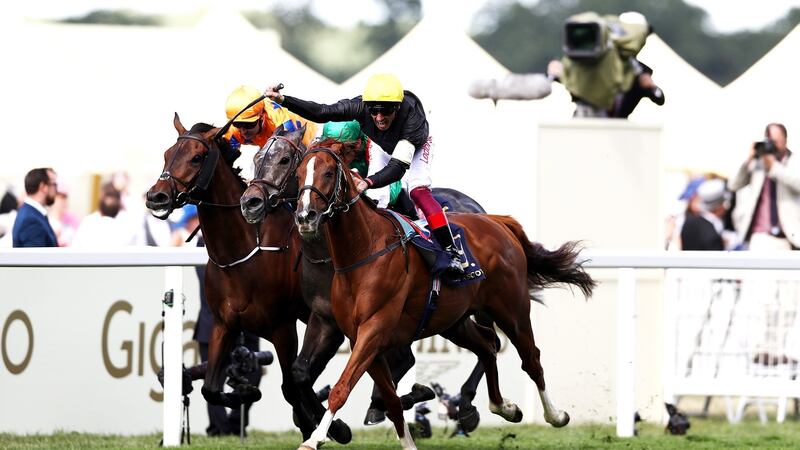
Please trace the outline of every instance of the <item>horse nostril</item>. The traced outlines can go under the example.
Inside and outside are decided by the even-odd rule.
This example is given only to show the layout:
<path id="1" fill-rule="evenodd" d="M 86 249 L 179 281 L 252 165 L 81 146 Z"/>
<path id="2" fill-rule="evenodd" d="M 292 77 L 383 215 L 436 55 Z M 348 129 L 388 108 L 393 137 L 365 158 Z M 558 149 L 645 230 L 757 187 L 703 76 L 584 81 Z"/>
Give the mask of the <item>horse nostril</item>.
<path id="1" fill-rule="evenodd" d="M 248 211 L 256 211 L 262 208 L 264 203 L 260 197 L 250 197 L 244 201 L 245 207 Z"/>
<path id="2" fill-rule="evenodd" d="M 156 192 L 148 192 L 147 196 L 147 200 L 156 205 L 160 205 L 168 203 L 170 199 L 168 195 L 163 192 L 160 191 Z"/>
<path id="3" fill-rule="evenodd" d="M 307 218 L 308 221 L 312 221 L 316 218 L 317 214 L 317 212 L 313 210 L 309 210 L 311 211 L 308 211 Z"/>

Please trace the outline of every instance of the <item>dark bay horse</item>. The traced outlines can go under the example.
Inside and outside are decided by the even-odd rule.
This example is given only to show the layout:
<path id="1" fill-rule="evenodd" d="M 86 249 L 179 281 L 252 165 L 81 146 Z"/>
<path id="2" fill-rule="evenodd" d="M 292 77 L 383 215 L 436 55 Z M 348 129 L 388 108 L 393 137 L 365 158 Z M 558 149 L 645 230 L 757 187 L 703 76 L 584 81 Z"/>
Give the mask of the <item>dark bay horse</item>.
<path id="1" fill-rule="evenodd" d="M 325 439 L 327 428 L 364 372 L 368 372 L 380 389 L 404 449 L 416 449 L 407 427 L 382 352 L 389 348 L 407 345 L 414 339 L 425 307 L 431 275 L 415 247 L 406 252 L 386 250 L 398 245 L 395 224 L 358 193 L 351 174 L 337 152 L 324 148 L 307 151 L 297 170 L 300 187 L 295 218 L 302 238 L 315 237 L 324 222 L 326 229 L 325 237 L 335 268 L 358 267 L 352 271 L 337 270 L 331 289 L 333 315 L 352 345 L 352 353 L 340 378 L 330 393 L 327 412 L 319 426 L 301 448 L 314 449 Z M 556 408 L 549 399 L 530 320 L 531 290 L 565 282 L 577 287 L 588 297 L 596 284 L 576 260 L 578 254 L 577 243 L 569 242 L 553 252 L 529 241 L 520 224 L 510 217 L 479 214 L 452 214 L 449 219 L 463 228 L 473 254 L 486 274 L 486 279 L 458 288 L 443 286 L 437 310 L 431 317 L 423 336 L 452 332 L 454 327 L 463 328 L 472 321 L 462 319 L 472 312 L 484 310 L 493 318 L 517 350 L 524 370 L 536 384 L 542 401 L 546 421 L 554 426 L 564 426 L 569 420 L 568 414 Z M 486 369 L 491 411 L 509 419 L 519 410 L 515 405 L 503 399 L 497 386 L 497 370 L 493 353 L 481 353 L 479 347 L 476 352 Z"/>
<path id="2" fill-rule="evenodd" d="M 297 319 L 307 319 L 309 312 L 303 301 L 300 286 L 300 273 L 294 270 L 293 264 L 299 256 L 299 238 L 293 228 L 293 216 L 289 210 L 278 211 L 258 227 L 246 223 L 238 210 L 239 200 L 246 186 L 231 164 L 240 155 L 223 140 L 214 139 L 219 129 L 206 124 L 196 124 L 187 132 L 176 113 L 173 123 L 179 135 L 176 143 L 164 152 L 165 164 L 162 174 L 146 194 L 146 204 L 154 216 L 165 219 L 173 209 L 190 202 L 198 205 L 198 214 L 209 257 L 204 282 L 208 304 L 214 316 L 214 325 L 209 345 L 208 368 L 202 391 L 207 402 L 233 407 L 245 402 L 252 402 L 261 398 L 259 390 L 243 393 L 223 393 L 223 386 L 230 353 L 241 330 L 250 331 L 270 341 L 275 347 L 282 374 L 282 394 L 292 407 L 303 435 L 308 436 L 325 410 L 313 391 L 300 387 L 293 382 L 291 367 L 297 353 Z M 350 430 L 341 421 L 331 429 L 331 437 L 344 444 L 350 440 Z"/>
<path id="3" fill-rule="evenodd" d="M 302 348 L 294 365 L 295 382 L 302 384 L 313 384 L 345 338 L 335 321 L 331 308 L 330 287 L 334 274 L 323 231 L 317 237 L 302 240 L 303 294 L 311 313 Z M 297 184 L 294 174 L 296 167 L 306 150 L 302 143 L 303 130 L 284 132 L 280 126 L 268 143 L 254 155 L 254 179 L 241 198 L 242 213 L 249 223 L 258 223 L 280 206 L 279 198 L 296 198 Z M 484 372 L 480 361 L 462 388 L 459 415 L 462 428 L 468 432 L 476 428 L 479 421 L 479 412 L 471 403 Z M 473 199 L 453 189 L 434 189 L 434 195 L 441 201 L 445 201 L 455 212 L 485 213 L 484 209 Z M 416 361 L 409 346 L 387 350 L 386 356 L 392 375 L 392 379 L 396 385 Z M 364 424 L 374 424 L 383 420 L 385 408 L 377 389 L 373 388 L 372 402 L 365 418 Z M 344 161 L 348 166 L 355 157 L 356 148 L 333 139 L 328 139 L 314 146 L 331 146 L 342 152 Z M 418 401 L 430 399 L 422 396 L 428 393 L 433 396 L 433 390 L 416 384 L 412 393 L 401 398 L 404 409 L 409 409 Z M 478 322 L 487 327 L 492 327 L 492 320 L 479 313 Z M 406 206 L 402 212 L 414 214 L 413 204 Z"/>

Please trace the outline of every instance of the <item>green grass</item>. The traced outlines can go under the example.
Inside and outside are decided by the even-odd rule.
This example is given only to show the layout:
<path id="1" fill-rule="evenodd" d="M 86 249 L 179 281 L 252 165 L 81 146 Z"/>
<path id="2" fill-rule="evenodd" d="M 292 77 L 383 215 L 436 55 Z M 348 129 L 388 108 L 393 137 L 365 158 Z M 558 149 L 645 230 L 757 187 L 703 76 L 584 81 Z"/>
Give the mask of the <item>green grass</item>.
<path id="1" fill-rule="evenodd" d="M 652 424 L 639 424 L 639 436 L 631 439 L 616 438 L 614 425 L 570 425 L 562 430 L 543 426 L 509 426 L 494 428 L 481 428 L 469 438 L 448 438 L 443 429 L 435 429 L 433 439 L 417 439 L 419 450 L 432 449 L 507 449 L 751 449 L 794 449 L 800 447 L 800 423 L 790 420 L 783 424 L 770 423 L 763 426 L 755 420 L 736 425 L 730 425 L 722 419 L 704 419 L 692 418 L 690 430 L 686 436 L 673 436 L 665 434 L 662 427 Z M 125 449 L 158 448 L 159 435 L 151 435 L 126 437 L 63 432 L 50 435 L 19 436 L 5 433 L 0 435 L 0 449 Z M 295 449 L 300 442 L 300 434 L 295 432 L 278 433 L 252 432 L 244 444 L 240 444 L 238 437 L 210 438 L 199 434 L 192 437 L 191 449 L 230 449 L 247 448 L 270 449 Z M 392 429 L 382 428 L 355 432 L 353 443 L 346 446 L 328 443 L 323 446 L 324 450 L 335 449 L 369 450 L 376 449 L 401 449 Z"/>

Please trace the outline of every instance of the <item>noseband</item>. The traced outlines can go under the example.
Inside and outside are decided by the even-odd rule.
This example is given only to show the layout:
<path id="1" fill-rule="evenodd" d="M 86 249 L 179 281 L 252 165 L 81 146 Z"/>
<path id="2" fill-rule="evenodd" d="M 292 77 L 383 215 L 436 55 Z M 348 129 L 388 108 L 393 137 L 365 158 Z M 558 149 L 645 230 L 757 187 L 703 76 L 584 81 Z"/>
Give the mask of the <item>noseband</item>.
<path id="1" fill-rule="evenodd" d="M 193 200 L 192 196 L 197 190 L 204 191 L 207 189 L 212 177 L 220 155 L 219 149 L 215 146 L 211 146 L 206 140 L 199 136 L 191 134 L 185 134 L 178 137 L 178 141 L 185 140 L 193 140 L 201 143 L 207 150 L 200 170 L 188 181 L 175 177 L 170 171 L 178 154 L 178 149 L 176 149 L 165 171 L 159 176 L 158 180 L 162 180 L 170 183 L 172 193 L 173 207 L 181 207 Z M 179 183 L 186 191 L 178 191 L 177 186 Z"/>
<path id="2" fill-rule="evenodd" d="M 345 201 L 340 198 L 346 195 L 348 185 L 345 181 L 344 164 L 338 154 L 330 149 L 322 147 L 323 148 L 316 148 L 307 152 L 305 156 L 317 153 L 326 153 L 335 159 L 337 168 L 336 177 L 333 193 L 333 198 L 330 198 L 313 185 L 303 185 L 298 192 L 298 199 L 306 189 L 315 193 L 325 202 L 326 210 L 321 215 L 322 218 L 331 217 L 338 211 L 345 212 L 362 197 L 363 192 L 357 194 L 350 201 Z"/>
<path id="3" fill-rule="evenodd" d="M 279 183 L 274 183 L 265 179 L 254 176 L 254 179 L 249 182 L 249 186 L 254 186 L 259 189 L 268 206 L 274 208 L 283 201 L 287 200 L 283 196 L 288 184 L 289 180 L 296 170 L 304 151 L 296 144 L 291 140 L 283 136 L 271 136 L 266 145 L 265 155 L 269 152 L 273 144 L 279 140 L 286 142 L 291 146 L 292 150 L 291 163 Z M 262 173 L 265 169 L 266 157 L 261 159 L 261 164 L 255 169 L 255 174 Z M 268 188 L 272 188 L 276 193 L 270 194 Z"/>

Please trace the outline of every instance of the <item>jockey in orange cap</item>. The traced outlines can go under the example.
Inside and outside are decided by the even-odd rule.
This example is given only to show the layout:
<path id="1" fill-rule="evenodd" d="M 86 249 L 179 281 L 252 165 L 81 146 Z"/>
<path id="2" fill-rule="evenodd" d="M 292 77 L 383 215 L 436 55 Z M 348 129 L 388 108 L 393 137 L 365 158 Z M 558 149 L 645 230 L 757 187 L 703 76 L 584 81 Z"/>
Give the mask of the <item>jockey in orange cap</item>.
<path id="1" fill-rule="evenodd" d="M 268 100 L 264 100 L 253 105 L 238 116 L 225 136 L 234 149 L 238 149 L 240 145 L 245 144 L 263 147 L 277 127 L 281 126 L 290 131 L 306 126 L 303 142 L 307 147 L 317 133 L 317 124 L 310 122 L 276 103 Z M 251 102 L 261 96 L 261 92 L 250 86 L 240 86 L 231 93 L 226 102 L 226 114 L 229 120 Z"/>

